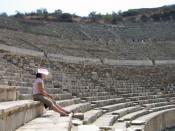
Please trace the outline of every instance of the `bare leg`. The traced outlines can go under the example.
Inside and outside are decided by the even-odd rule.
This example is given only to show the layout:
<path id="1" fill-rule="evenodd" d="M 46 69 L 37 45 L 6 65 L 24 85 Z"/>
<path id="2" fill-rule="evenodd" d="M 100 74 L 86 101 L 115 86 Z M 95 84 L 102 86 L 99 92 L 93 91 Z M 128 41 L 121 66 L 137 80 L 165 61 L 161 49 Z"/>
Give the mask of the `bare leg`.
<path id="1" fill-rule="evenodd" d="M 72 112 L 67 111 L 64 109 L 59 105 L 55 103 L 54 105 L 60 110 L 68 114 Z"/>
<path id="2" fill-rule="evenodd" d="M 61 115 L 68 116 L 68 114 L 59 109 L 54 105 L 51 107 L 53 111 L 54 110 L 56 112 L 60 113 Z"/>
<path id="3" fill-rule="evenodd" d="M 59 105 L 58 105 L 54 99 L 49 99 L 51 98 L 48 99 L 52 100 L 53 103 L 58 109 L 67 114 L 70 114 L 72 112 L 67 111 L 64 109 Z"/>

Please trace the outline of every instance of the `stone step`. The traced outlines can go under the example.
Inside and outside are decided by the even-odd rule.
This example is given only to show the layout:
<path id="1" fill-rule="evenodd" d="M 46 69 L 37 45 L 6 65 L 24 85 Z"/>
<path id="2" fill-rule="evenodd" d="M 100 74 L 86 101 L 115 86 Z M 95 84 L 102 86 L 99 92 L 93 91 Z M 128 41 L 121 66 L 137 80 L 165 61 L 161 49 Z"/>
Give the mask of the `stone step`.
<path id="1" fill-rule="evenodd" d="M 132 93 L 120 94 L 124 97 L 128 97 L 126 98 L 133 97 L 136 96 L 134 97 L 140 96 L 144 96 L 155 95 L 155 93 L 153 92 L 140 92 L 138 93 Z"/>
<path id="2" fill-rule="evenodd" d="M 19 99 L 22 100 L 33 100 L 33 98 L 32 94 L 20 94 Z"/>
<path id="3" fill-rule="evenodd" d="M 1 118 L 0 123 L 1 131 L 13 131 L 17 128 L 21 126 L 25 123 L 37 117 L 42 115 L 43 114 L 45 110 L 44 111 L 44 106 L 39 102 L 31 100 L 21 100 L 19 101 L 1 102 L 0 103 L 0 116 Z"/>
<path id="4" fill-rule="evenodd" d="M 49 88 L 45 87 L 45 90 L 50 94 L 56 94 L 63 93 L 62 89 L 60 88 Z"/>
<path id="5" fill-rule="evenodd" d="M 0 69 L 0 74 L 2 77 L 5 73 L 5 70 L 3 69 L 1 71 Z"/>
<path id="6" fill-rule="evenodd" d="M 111 126 L 114 127 L 115 130 L 118 131 L 127 131 L 127 123 L 125 122 L 116 122 Z"/>
<path id="7" fill-rule="evenodd" d="M 120 97 L 117 95 L 107 95 L 105 96 L 95 96 L 87 97 L 83 97 L 82 99 L 90 102 L 91 101 L 103 100 L 108 99 L 112 99 Z"/>
<path id="8" fill-rule="evenodd" d="M 25 81 L 20 81 L 12 80 L 4 79 L 2 80 L 7 81 L 8 85 L 11 86 L 15 86 L 28 87 L 32 87 L 33 85 L 33 83 L 23 82 Z M 4 82 L 4 84 L 5 84 L 5 83 Z"/>
<path id="9" fill-rule="evenodd" d="M 151 108 L 149 109 L 152 110 L 153 112 L 158 111 L 159 111 L 167 109 L 175 108 L 175 105 L 166 105 L 164 106 L 163 106 Z"/>
<path id="10" fill-rule="evenodd" d="M 134 101 L 134 103 L 143 104 L 141 105 L 146 104 L 159 102 L 166 102 L 168 100 L 165 98 L 157 98 L 155 99 L 150 99 L 144 100 Z"/>
<path id="11" fill-rule="evenodd" d="M 118 116 L 116 115 L 109 115 L 105 114 L 103 115 L 96 120 L 93 124 L 100 127 L 108 126 L 112 126 L 115 121 L 117 120 Z"/>
<path id="12" fill-rule="evenodd" d="M 27 77 L 22 77 L 21 74 L 19 75 L 15 76 L 9 75 L 11 76 L 3 75 L 2 78 L 4 79 L 17 81 L 21 81 L 31 83 L 35 82 L 33 81 L 35 80 Z"/>
<path id="13" fill-rule="evenodd" d="M 81 99 L 79 98 L 72 98 L 74 99 L 61 100 L 57 101 L 57 105 L 58 104 L 63 107 L 71 105 L 80 103 L 81 101 Z"/>
<path id="14" fill-rule="evenodd" d="M 148 114 L 143 115 L 139 117 L 131 122 L 132 125 L 143 125 L 149 121 L 156 116 L 162 113 L 170 111 L 174 111 L 173 112 L 172 116 L 174 116 L 174 113 L 175 109 L 173 108 L 171 109 L 167 109 L 155 112 L 152 112 Z M 171 119 L 170 116 L 169 118 Z"/>
<path id="15" fill-rule="evenodd" d="M 168 102 L 159 102 L 155 103 L 145 104 L 143 106 L 147 108 L 152 108 L 166 105 L 171 104 Z"/>
<path id="16" fill-rule="evenodd" d="M 163 97 L 171 98 L 175 98 L 175 93 L 168 93 L 170 94 L 166 94 L 160 95 Z"/>
<path id="17" fill-rule="evenodd" d="M 63 94 L 49 94 L 54 97 L 53 98 L 56 100 L 60 100 L 71 99 L 72 97 L 73 96 L 69 93 L 65 93 Z M 19 98 L 20 99 L 22 100 L 33 99 L 33 98 L 32 94 L 21 94 Z"/>
<path id="18" fill-rule="evenodd" d="M 0 102 L 5 101 L 13 101 L 17 99 L 16 91 L 16 87 L 1 85 L 0 86 Z"/>
<path id="19" fill-rule="evenodd" d="M 74 128 L 70 130 L 72 131 L 101 131 L 100 128 L 95 125 L 81 125 L 77 127 L 72 127 Z"/>
<path id="20" fill-rule="evenodd" d="M 107 106 L 101 107 L 99 108 L 105 110 L 109 112 L 111 112 L 115 110 L 117 110 L 123 108 L 129 107 L 133 105 L 133 103 L 131 102 L 127 102 L 123 103 L 120 103 Z"/>
<path id="21" fill-rule="evenodd" d="M 148 92 L 148 90 L 143 89 L 145 90 L 139 89 L 131 88 L 133 89 L 126 89 L 122 90 L 124 89 L 120 90 L 114 90 L 118 93 L 123 94 L 133 94 L 131 93 L 136 94 L 134 93 L 140 94 L 142 92 Z"/>
<path id="22" fill-rule="evenodd" d="M 112 112 L 110 112 L 106 114 L 119 115 L 119 117 L 123 117 L 125 115 L 129 113 L 135 112 L 140 110 L 143 108 L 139 105 L 135 106 L 123 108 Z"/>
<path id="23" fill-rule="evenodd" d="M 105 89 L 103 88 L 98 88 L 100 89 L 93 88 L 89 89 L 88 87 L 88 90 L 85 86 L 85 88 L 80 86 L 79 88 L 77 87 L 74 88 L 73 86 L 71 90 L 72 90 L 72 92 L 76 93 L 76 92 L 80 93 L 89 92 L 105 92 Z"/>
<path id="24" fill-rule="evenodd" d="M 59 117 L 61 116 L 57 113 L 52 111 L 47 111 L 47 113 L 46 113 L 42 116 L 31 121 L 27 123 L 23 126 L 14 131 L 59 131 L 57 130 L 64 131 L 70 131 L 72 123 L 72 118 L 70 117 Z"/>
<path id="25" fill-rule="evenodd" d="M 123 98 L 117 98 L 113 99 L 109 99 L 103 100 L 93 101 L 90 103 L 95 104 L 96 104 L 96 107 L 100 107 L 103 106 L 117 103 L 123 102 L 126 100 Z"/>
<path id="26" fill-rule="evenodd" d="M 62 94 L 49 94 L 54 97 L 53 98 L 56 100 L 60 100 L 71 99 L 72 98 L 72 94 L 70 93 L 64 93 Z"/>
<path id="27" fill-rule="evenodd" d="M 136 119 L 136 118 L 149 113 L 149 110 L 148 110 L 145 109 L 141 110 L 134 112 L 128 114 L 118 119 L 119 122 L 128 121 L 130 121 Z"/>
<path id="28" fill-rule="evenodd" d="M 21 72 L 22 71 L 18 71 L 10 69 L 11 70 L 7 69 L 5 74 L 10 76 L 10 75 L 14 76 L 12 75 L 19 76 L 20 76 Z"/>
<path id="29" fill-rule="evenodd" d="M 17 91 L 21 92 L 19 93 L 22 94 L 32 94 L 32 87 L 25 87 L 15 86 L 17 87 Z"/>
<path id="30" fill-rule="evenodd" d="M 79 126 L 72 125 L 71 130 L 69 131 L 78 131 L 79 129 L 78 130 Z"/>
<path id="31" fill-rule="evenodd" d="M 126 130 L 129 131 L 145 131 L 144 127 L 146 126 L 143 125 L 133 125 L 129 126 Z M 119 131 L 120 131 L 120 130 L 119 129 Z M 122 129 L 122 131 L 123 131 L 123 130 Z"/>
<path id="32" fill-rule="evenodd" d="M 89 124 L 93 122 L 103 114 L 103 111 L 100 109 L 96 110 L 91 110 L 84 113 L 84 124 Z"/>
<path id="33" fill-rule="evenodd" d="M 17 90 L 18 92 L 19 90 L 21 94 L 32 94 L 32 87 L 19 87 L 18 85 Z M 64 92 L 60 89 L 58 88 L 45 88 L 46 91 L 50 94 L 56 94 Z"/>
<path id="34" fill-rule="evenodd" d="M 153 99 L 161 97 L 160 95 L 149 95 L 147 96 L 140 96 L 128 97 L 128 99 L 130 99 L 132 101 L 137 101 L 149 99 Z"/>
<path id="35" fill-rule="evenodd" d="M 168 99 L 171 103 L 175 103 L 175 97 L 169 97 Z"/>
<path id="36" fill-rule="evenodd" d="M 146 90 L 146 88 L 144 87 L 139 86 L 136 86 L 132 87 L 118 87 L 114 90 L 118 91 L 119 89 L 119 91 L 122 90 L 120 91 L 125 90 L 132 90 L 130 91 L 135 90 Z"/>
<path id="37" fill-rule="evenodd" d="M 85 92 L 83 93 L 78 93 L 77 96 L 82 98 L 83 97 L 96 96 L 101 96 L 112 95 L 108 92 Z"/>
<path id="38" fill-rule="evenodd" d="M 92 109 L 91 104 L 87 102 L 85 103 L 81 103 L 68 106 L 64 107 L 65 110 L 77 112 L 82 112 L 83 113 Z"/>

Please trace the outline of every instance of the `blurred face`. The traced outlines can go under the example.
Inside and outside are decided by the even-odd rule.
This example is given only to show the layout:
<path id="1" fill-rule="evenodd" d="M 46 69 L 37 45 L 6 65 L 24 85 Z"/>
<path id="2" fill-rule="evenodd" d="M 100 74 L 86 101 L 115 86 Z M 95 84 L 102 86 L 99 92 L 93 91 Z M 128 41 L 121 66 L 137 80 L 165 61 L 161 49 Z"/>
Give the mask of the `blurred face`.
<path id="1" fill-rule="evenodd" d="M 43 80 L 46 79 L 46 75 L 42 74 L 42 78 Z"/>

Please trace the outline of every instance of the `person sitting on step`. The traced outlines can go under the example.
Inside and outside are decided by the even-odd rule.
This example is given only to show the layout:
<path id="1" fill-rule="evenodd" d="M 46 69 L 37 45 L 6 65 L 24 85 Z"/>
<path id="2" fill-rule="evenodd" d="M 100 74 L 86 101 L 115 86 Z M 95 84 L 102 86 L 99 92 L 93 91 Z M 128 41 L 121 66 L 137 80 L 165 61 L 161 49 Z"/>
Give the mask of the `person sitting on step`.
<path id="1" fill-rule="evenodd" d="M 59 105 L 58 105 L 51 95 L 49 95 L 46 91 L 44 87 L 44 79 L 45 79 L 47 74 L 49 73 L 47 72 L 43 72 L 41 71 L 37 73 L 36 76 L 36 80 L 34 81 L 33 90 L 33 97 L 35 101 L 40 101 L 45 105 L 56 112 L 57 112 L 62 116 L 69 116 L 69 115 L 71 112 L 65 110 Z"/>

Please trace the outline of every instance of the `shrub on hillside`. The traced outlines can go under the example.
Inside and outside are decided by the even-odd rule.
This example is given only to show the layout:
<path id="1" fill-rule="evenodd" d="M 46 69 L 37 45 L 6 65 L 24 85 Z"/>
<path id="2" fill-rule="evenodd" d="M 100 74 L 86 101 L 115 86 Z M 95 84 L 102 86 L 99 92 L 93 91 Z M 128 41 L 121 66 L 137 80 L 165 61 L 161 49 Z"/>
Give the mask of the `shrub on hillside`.
<path id="1" fill-rule="evenodd" d="M 68 13 L 64 13 L 60 15 L 62 16 L 59 17 L 59 21 L 64 22 L 73 22 L 72 15 Z"/>
<path id="2" fill-rule="evenodd" d="M 23 18 L 24 14 L 18 11 L 15 12 L 17 13 L 13 16 L 16 18 Z"/>
<path id="3" fill-rule="evenodd" d="M 8 16 L 7 13 L 4 12 L 0 14 L 1 17 L 7 17 Z"/>

